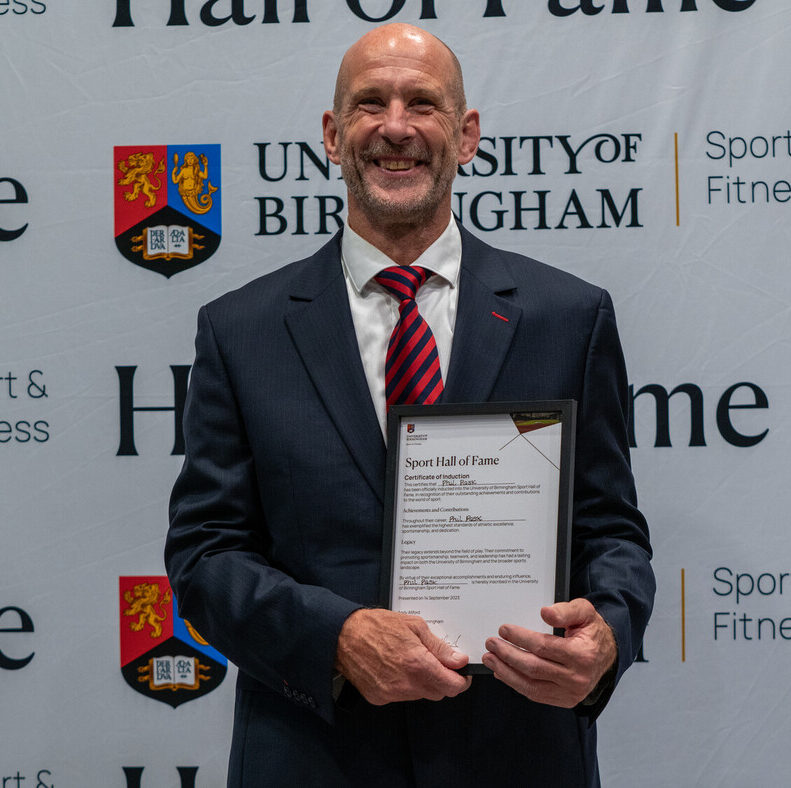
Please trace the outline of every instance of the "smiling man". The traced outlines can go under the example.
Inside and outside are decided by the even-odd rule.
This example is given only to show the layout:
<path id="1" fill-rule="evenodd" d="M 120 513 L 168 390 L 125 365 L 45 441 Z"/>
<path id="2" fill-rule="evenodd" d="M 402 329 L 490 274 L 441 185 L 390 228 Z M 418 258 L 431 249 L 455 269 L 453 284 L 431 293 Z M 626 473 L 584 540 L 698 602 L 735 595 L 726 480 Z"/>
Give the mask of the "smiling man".
<path id="1" fill-rule="evenodd" d="M 481 786 L 506 781 L 539 786 L 598 785 L 594 721 L 639 648 L 655 592 L 646 524 L 636 507 L 626 436 L 626 377 L 610 299 L 605 291 L 536 261 L 488 247 L 461 228 L 451 214 L 452 183 L 458 166 L 473 159 L 480 136 L 478 112 L 466 108 L 461 70 L 453 53 L 432 35 L 409 25 L 389 25 L 370 31 L 347 51 L 339 69 L 333 110 L 323 115 L 324 142 L 329 158 L 340 165 L 348 190 L 348 218 L 342 232 L 320 250 L 202 308 L 185 419 L 186 459 L 172 496 L 166 562 L 182 615 L 240 668 L 228 786 Z M 574 398 L 578 403 L 571 585 L 573 599 L 541 610 L 545 622 L 566 632 L 563 637 L 533 632 L 508 621 L 487 641 L 484 661 L 494 675 L 465 678 L 457 672 L 469 659 L 432 634 L 423 619 L 377 608 L 382 538 L 386 409 L 393 403 L 512 401 Z"/>

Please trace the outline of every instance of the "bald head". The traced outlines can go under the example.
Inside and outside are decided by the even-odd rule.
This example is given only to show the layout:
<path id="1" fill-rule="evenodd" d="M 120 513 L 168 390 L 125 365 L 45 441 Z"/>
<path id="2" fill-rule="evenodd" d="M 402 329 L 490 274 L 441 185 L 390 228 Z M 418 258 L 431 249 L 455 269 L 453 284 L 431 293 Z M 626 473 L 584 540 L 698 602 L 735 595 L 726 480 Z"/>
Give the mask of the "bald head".
<path id="1" fill-rule="evenodd" d="M 347 50 L 340 65 L 336 81 L 333 108 L 336 115 L 342 114 L 350 83 L 354 74 L 371 61 L 386 56 L 409 58 L 418 55 L 430 55 L 436 58 L 442 69 L 447 94 L 454 106 L 459 117 L 466 111 L 466 103 L 461 66 L 455 55 L 449 47 L 437 37 L 415 26 L 399 23 L 392 23 L 374 29 L 365 34 Z"/>

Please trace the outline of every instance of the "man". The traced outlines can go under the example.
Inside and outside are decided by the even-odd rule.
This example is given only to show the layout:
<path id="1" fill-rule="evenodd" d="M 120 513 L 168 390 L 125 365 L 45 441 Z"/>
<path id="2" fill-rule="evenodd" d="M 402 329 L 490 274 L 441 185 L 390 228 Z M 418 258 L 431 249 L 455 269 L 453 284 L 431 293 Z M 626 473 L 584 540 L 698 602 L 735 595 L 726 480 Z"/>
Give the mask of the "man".
<path id="1" fill-rule="evenodd" d="M 259 279 L 201 309 L 185 422 L 186 460 L 173 492 L 166 561 L 181 613 L 240 669 L 229 777 L 229 786 L 286 785 L 479 786 L 517 780 L 519 785 L 598 785 L 593 721 L 636 654 L 651 607 L 654 589 L 646 524 L 636 507 L 625 430 L 625 374 L 610 298 L 604 291 L 527 258 L 490 248 L 458 227 L 451 215 L 451 185 L 458 165 L 472 160 L 480 137 L 478 112 L 466 108 L 460 68 L 449 48 L 417 27 L 395 24 L 372 30 L 348 50 L 339 70 L 333 111 L 323 114 L 324 144 L 330 160 L 340 165 L 348 190 L 348 218 L 344 230 L 315 255 Z M 546 623 L 565 630 L 565 637 L 531 632 L 509 621 L 487 641 L 484 661 L 494 676 L 463 677 L 457 672 L 469 659 L 432 634 L 422 619 L 376 608 L 379 581 L 385 453 L 383 429 L 392 373 L 386 345 L 400 318 L 397 300 L 375 277 L 384 268 L 412 265 L 422 283 L 410 305 L 427 325 L 426 371 L 418 401 L 464 402 L 575 398 L 578 406 L 571 584 L 573 600 L 541 610 Z M 337 700 L 332 687 L 346 682 Z"/>

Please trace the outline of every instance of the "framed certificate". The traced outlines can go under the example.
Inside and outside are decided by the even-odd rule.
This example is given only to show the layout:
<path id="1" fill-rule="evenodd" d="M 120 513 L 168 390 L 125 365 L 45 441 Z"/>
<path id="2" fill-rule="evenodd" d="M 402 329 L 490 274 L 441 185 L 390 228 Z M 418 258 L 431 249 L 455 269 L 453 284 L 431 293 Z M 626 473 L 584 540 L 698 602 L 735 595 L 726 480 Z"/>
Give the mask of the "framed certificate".
<path id="1" fill-rule="evenodd" d="M 388 446 L 381 604 L 389 609 L 424 617 L 433 632 L 470 656 L 470 663 L 462 673 L 489 673 L 481 661 L 487 637 L 496 635 L 500 625 L 511 622 L 538 631 L 552 631 L 540 618 L 540 607 L 568 599 L 571 518 L 576 402 L 569 400 L 391 407 L 388 417 Z"/>

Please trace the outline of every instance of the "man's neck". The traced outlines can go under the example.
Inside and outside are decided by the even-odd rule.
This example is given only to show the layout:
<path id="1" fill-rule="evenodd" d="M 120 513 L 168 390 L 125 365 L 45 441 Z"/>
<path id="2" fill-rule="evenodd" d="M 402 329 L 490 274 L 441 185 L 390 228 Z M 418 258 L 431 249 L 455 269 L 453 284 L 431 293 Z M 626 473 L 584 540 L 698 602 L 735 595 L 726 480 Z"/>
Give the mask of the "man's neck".
<path id="1" fill-rule="evenodd" d="M 450 208 L 446 212 L 440 213 L 428 222 L 396 224 L 387 225 L 375 224 L 359 212 L 349 211 L 348 222 L 350 227 L 365 240 L 378 249 L 399 265 L 409 265 L 419 258 L 422 253 L 437 240 L 447 227 L 450 219 Z"/>

